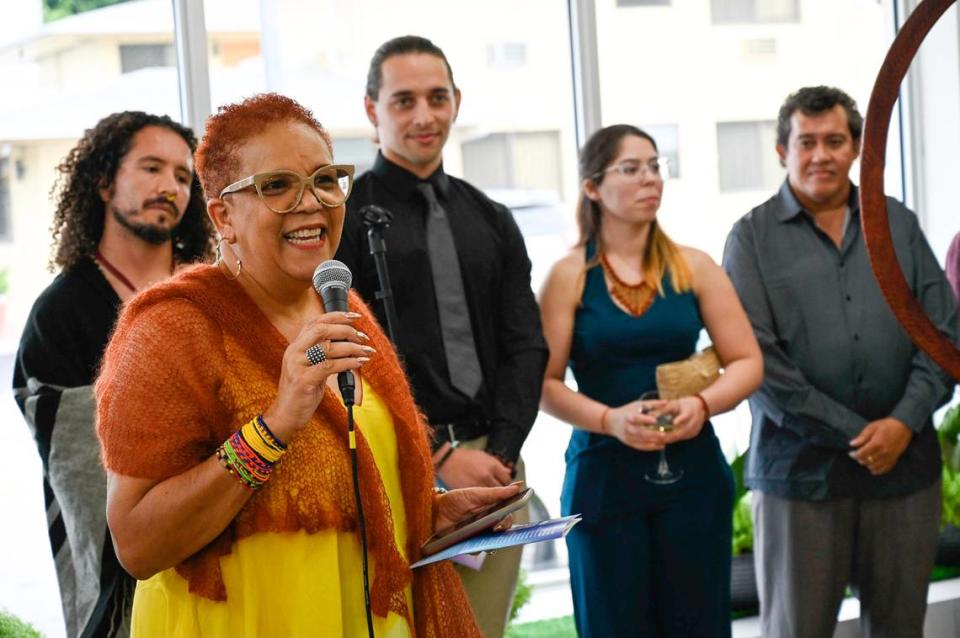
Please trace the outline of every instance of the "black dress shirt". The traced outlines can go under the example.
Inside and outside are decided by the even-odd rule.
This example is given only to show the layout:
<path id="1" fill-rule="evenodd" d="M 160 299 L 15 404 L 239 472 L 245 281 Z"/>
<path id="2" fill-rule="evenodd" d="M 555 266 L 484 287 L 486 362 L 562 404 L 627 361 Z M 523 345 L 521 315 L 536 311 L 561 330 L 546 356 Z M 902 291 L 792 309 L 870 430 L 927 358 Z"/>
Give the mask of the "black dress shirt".
<path id="1" fill-rule="evenodd" d="M 457 248 L 477 353 L 483 374 L 483 384 L 475 397 L 467 397 L 452 386 L 447 368 L 426 240 L 427 203 L 417 188 L 419 178 L 379 155 L 372 169 L 358 178 L 347 204 L 348 212 L 337 257 L 353 271 L 353 286 L 375 312 L 382 326 L 387 326 L 382 304 L 375 296 L 380 287 L 360 209 L 370 203 L 392 211 L 393 221 L 384 234 L 387 250 L 387 263 L 398 321 L 396 346 L 405 364 L 417 402 L 434 428 L 450 423 L 475 423 L 488 435 L 487 450 L 510 462 L 515 461 L 537 414 L 547 352 L 540 325 L 538 306 L 530 287 L 530 263 L 521 234 L 510 211 L 464 181 L 444 174 L 442 167 L 428 178 L 446 211 Z"/>
<path id="2" fill-rule="evenodd" d="M 777 194 L 737 222 L 728 237 L 723 261 L 752 324 L 764 355 L 765 378 L 761 387 L 750 399 L 753 424 L 746 476 L 750 486 L 782 497 L 815 500 L 844 497 L 872 498 L 907 494 L 934 483 L 940 476 L 940 453 L 931 415 L 951 394 L 955 383 L 912 343 L 887 305 L 872 272 L 862 235 L 857 187 L 851 189 L 848 218 L 840 249 L 815 223 L 785 182 Z M 892 198 L 887 198 L 888 219 L 898 260 L 911 290 L 937 327 L 955 343 L 956 305 L 951 289 L 912 212 Z M 848 456 L 850 442 L 868 422 L 889 416 L 900 420 L 915 433 L 910 443 L 891 473 L 875 477 Z"/>

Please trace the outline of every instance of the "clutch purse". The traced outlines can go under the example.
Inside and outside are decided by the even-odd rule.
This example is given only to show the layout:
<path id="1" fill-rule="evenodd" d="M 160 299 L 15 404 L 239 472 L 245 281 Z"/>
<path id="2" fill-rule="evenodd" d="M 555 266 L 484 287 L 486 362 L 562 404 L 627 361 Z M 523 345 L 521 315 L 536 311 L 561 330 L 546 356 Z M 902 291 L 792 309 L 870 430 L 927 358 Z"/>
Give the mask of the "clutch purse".
<path id="1" fill-rule="evenodd" d="M 656 383 L 660 398 L 669 400 L 697 394 L 709 386 L 720 376 L 722 364 L 713 346 L 711 346 L 681 361 L 662 364 L 655 368 Z"/>

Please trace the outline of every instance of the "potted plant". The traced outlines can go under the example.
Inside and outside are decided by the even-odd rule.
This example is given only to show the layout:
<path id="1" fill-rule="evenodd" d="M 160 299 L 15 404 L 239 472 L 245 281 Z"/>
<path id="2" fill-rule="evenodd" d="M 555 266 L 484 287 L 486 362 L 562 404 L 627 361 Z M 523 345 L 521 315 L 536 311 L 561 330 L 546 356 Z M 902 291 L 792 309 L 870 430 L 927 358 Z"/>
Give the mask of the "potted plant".
<path id="1" fill-rule="evenodd" d="M 759 603 L 753 555 L 753 529 L 750 498 L 750 493 L 746 491 L 743 475 L 747 452 L 744 452 L 736 457 L 731 464 L 735 483 L 731 572 L 731 608 L 733 612 L 754 612 L 759 608 Z"/>
<path id="2" fill-rule="evenodd" d="M 943 463 L 942 476 L 942 500 L 941 529 L 937 551 L 936 564 L 946 566 L 960 566 L 960 446 L 957 441 L 960 436 L 960 405 L 955 405 L 947 411 L 938 429 L 938 437 L 940 442 Z"/>

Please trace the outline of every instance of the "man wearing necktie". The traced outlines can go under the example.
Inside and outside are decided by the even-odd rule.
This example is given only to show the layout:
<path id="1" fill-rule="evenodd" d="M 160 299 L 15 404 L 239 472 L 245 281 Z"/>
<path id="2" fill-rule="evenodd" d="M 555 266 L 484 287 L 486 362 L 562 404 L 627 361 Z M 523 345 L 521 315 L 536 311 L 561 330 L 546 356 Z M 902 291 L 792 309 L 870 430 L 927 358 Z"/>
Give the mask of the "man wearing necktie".
<path id="1" fill-rule="evenodd" d="M 388 265 L 398 320 L 396 345 L 405 364 L 417 401 L 434 430 L 434 464 L 439 481 L 451 488 L 504 485 L 523 475 L 520 449 L 536 417 L 547 351 L 541 332 L 538 310 L 530 285 L 530 262 L 519 230 L 509 211 L 464 181 L 444 173 L 441 153 L 458 111 L 461 96 L 444 53 L 430 41 L 415 35 L 386 41 L 374 54 L 368 75 L 365 101 L 366 115 L 375 128 L 380 150 L 372 170 L 357 178 L 350 200 L 338 257 L 354 272 L 353 285 L 386 325 L 384 309 L 375 295 L 380 286 L 359 209 L 372 203 L 392 211 L 394 221 L 384 233 Z M 520 549 L 489 555 L 480 570 L 461 569 L 461 575 L 485 637 L 503 636 L 519 569 Z"/>

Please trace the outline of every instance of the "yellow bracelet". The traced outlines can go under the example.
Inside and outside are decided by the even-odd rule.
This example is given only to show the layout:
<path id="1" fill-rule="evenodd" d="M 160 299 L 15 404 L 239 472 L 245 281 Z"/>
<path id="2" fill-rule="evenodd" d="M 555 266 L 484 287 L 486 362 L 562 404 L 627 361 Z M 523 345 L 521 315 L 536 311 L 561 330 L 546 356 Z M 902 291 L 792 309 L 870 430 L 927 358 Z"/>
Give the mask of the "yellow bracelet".
<path id="1" fill-rule="evenodd" d="M 283 456 L 284 451 L 271 444 L 261 431 L 257 418 L 255 418 L 244 425 L 241 429 L 241 433 L 244 438 L 250 447 L 266 461 L 270 463 L 276 463 Z"/>

